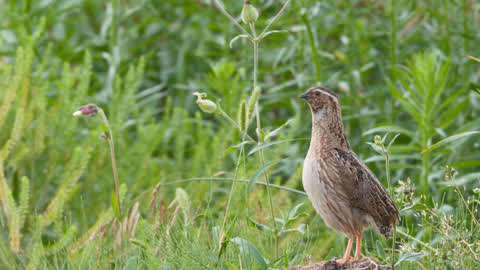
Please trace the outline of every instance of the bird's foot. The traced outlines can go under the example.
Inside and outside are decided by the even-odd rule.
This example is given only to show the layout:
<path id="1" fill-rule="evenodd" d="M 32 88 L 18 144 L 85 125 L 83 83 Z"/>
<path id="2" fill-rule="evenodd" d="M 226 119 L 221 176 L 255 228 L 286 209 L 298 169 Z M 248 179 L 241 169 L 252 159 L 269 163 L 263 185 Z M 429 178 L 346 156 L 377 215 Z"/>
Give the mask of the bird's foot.
<path id="1" fill-rule="evenodd" d="M 354 259 L 353 257 L 349 256 L 348 258 L 344 258 L 336 260 L 336 263 L 339 264 L 343 264 L 353 261 Z"/>
<path id="2" fill-rule="evenodd" d="M 358 255 L 354 255 L 356 256 L 352 259 L 354 260 L 350 260 L 353 262 L 361 260 L 363 258 L 362 254 Z"/>

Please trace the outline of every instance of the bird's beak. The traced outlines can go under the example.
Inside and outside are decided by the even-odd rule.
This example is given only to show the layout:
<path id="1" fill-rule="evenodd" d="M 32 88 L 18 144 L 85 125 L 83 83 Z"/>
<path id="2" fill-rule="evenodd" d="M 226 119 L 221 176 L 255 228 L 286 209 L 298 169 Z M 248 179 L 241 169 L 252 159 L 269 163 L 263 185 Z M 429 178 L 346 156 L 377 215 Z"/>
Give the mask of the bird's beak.
<path id="1" fill-rule="evenodd" d="M 304 99 L 308 99 L 310 96 L 308 92 L 304 92 L 306 93 L 301 94 L 299 97 Z"/>

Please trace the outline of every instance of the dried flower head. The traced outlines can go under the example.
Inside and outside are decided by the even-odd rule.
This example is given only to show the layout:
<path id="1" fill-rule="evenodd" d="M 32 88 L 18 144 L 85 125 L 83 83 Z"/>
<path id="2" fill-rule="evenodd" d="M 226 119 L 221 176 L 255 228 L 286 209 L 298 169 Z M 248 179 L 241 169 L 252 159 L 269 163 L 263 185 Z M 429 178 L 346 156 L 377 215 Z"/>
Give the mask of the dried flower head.
<path id="1" fill-rule="evenodd" d="M 207 113 L 212 113 L 216 111 L 217 109 L 217 105 L 212 101 L 207 99 L 203 99 L 207 97 L 206 93 L 194 92 L 193 95 L 197 96 L 197 98 L 196 102 L 202 111 L 206 112 Z"/>
<path id="2" fill-rule="evenodd" d="M 73 114 L 73 116 L 77 117 L 82 116 L 96 116 L 98 112 L 98 107 L 94 104 L 88 104 L 78 108 Z"/>

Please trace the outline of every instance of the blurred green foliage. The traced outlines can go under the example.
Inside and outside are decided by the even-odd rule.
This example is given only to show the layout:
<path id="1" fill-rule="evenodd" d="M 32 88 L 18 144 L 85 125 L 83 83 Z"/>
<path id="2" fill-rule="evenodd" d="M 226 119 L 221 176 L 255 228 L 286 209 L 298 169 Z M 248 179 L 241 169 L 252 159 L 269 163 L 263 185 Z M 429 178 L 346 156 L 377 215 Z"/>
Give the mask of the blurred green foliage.
<path id="1" fill-rule="evenodd" d="M 252 49 L 247 40 L 240 39 L 230 48 L 228 42 L 240 32 L 207 0 L 124 1 L 64 0 L 57 1 L 5 0 L 0 2 L 0 194 L 2 208 L 0 219 L 0 269 L 29 268 L 33 269 L 72 268 L 253 269 L 303 264 L 308 253 L 316 260 L 342 256 L 345 239 L 325 226 L 303 195 L 277 188 L 272 189 L 275 215 L 279 218 L 272 222 L 264 185 L 255 185 L 250 192 L 246 184 L 236 184 L 224 236 L 221 229 L 226 203 L 233 178 L 249 182 L 262 168 L 258 154 L 248 154 L 256 145 L 242 144 L 242 135 L 220 116 L 200 113 L 195 103 L 194 91 L 205 92 L 236 120 L 242 102 L 251 93 L 253 61 Z M 384 157 L 372 151 L 368 144 L 376 134 L 400 134 L 390 150 L 391 177 L 397 203 L 402 215 L 396 246 L 396 261 L 401 269 L 474 269 L 479 266 L 480 253 L 478 217 L 479 195 L 472 191 L 479 187 L 480 163 L 478 136 L 464 136 L 437 150 L 421 155 L 422 150 L 449 136 L 479 129 L 480 97 L 473 91 L 479 84 L 480 64 L 468 59 L 466 55 L 480 56 L 480 3 L 469 0 L 441 1 L 294 0 L 271 30 L 288 30 L 270 36 L 260 44 L 259 82 L 262 92 L 259 102 L 264 135 L 285 125 L 266 141 L 263 149 L 266 161 L 276 163 L 267 169 L 273 184 L 301 190 L 301 168 L 310 135 L 310 118 L 308 107 L 296 98 L 305 88 L 320 84 L 339 91 L 346 132 L 352 147 L 385 185 Z M 114 220 L 109 201 L 113 186 L 108 147 L 100 138 L 101 128 L 99 119 L 74 119 L 71 115 L 80 106 L 92 102 L 102 107 L 110 119 L 116 141 L 117 159 L 127 213 L 126 221 Z M 368 230 L 364 237 L 364 253 L 386 263 L 393 263 L 389 250 L 393 243 Z M 251 2 L 261 11 L 256 26 L 262 30 L 284 1 L 258 0 Z M 270 230 L 274 221 L 282 229 L 279 255 L 275 256 L 274 238 Z M 238 19 L 242 8 L 242 1 L 225 1 L 225 8 Z M 256 135 L 254 123 L 247 132 Z M 444 168 L 448 165 L 457 169 L 455 173 Z M 133 209 L 136 202 L 140 203 L 138 213 Z M 217 245 L 224 239 L 223 250 Z"/>

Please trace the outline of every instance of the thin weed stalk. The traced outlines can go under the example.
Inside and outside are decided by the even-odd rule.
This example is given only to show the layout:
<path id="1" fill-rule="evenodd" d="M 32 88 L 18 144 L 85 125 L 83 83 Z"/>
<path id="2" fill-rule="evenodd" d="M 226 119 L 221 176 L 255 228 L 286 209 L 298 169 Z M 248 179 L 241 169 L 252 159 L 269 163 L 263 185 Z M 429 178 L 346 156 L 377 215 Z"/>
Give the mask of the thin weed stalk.
<path id="1" fill-rule="evenodd" d="M 456 171 L 453 168 L 449 170 L 451 171 L 447 171 L 448 177 L 450 180 L 455 189 L 456 192 L 461 199 L 464 206 L 467 210 L 472 218 L 476 226 L 480 226 L 479 222 L 476 217 L 476 216 L 472 211 L 469 205 L 465 199 L 461 191 L 458 186 L 455 182 Z M 448 167 L 447 170 L 449 169 Z"/>
<path id="2" fill-rule="evenodd" d="M 393 189 L 391 188 L 390 169 L 390 162 L 389 151 L 385 149 L 385 147 L 383 143 L 382 145 L 382 149 L 384 153 L 385 157 L 385 165 L 387 184 L 387 188 L 390 194 L 390 197 L 393 198 Z M 394 226 L 393 234 L 393 238 L 391 251 L 392 263 L 392 268 L 395 264 L 395 253 L 396 233 L 396 226 Z"/>
<path id="3" fill-rule="evenodd" d="M 390 0 L 390 18 L 391 24 L 390 41 L 390 51 L 391 65 L 392 67 L 396 65 L 397 63 L 396 48 L 397 34 L 397 30 L 395 14 L 395 0 Z"/>
<path id="4" fill-rule="evenodd" d="M 390 156 L 389 151 L 390 147 L 399 135 L 398 133 L 390 142 L 386 148 L 385 145 L 385 140 L 388 134 L 386 134 L 382 140 L 379 136 L 375 136 L 375 144 L 376 144 L 381 147 L 382 152 L 385 158 L 385 169 L 387 184 L 387 189 L 391 198 L 393 199 L 393 190 L 391 187 L 390 166 Z M 392 268 L 394 268 L 395 262 L 395 254 L 396 232 L 396 226 L 393 226 L 394 230 L 393 231 L 393 238 L 391 251 L 392 263 L 391 262 Z"/>
<path id="5" fill-rule="evenodd" d="M 431 251 L 435 254 L 439 254 L 438 250 L 434 248 L 428 244 L 412 236 L 407 233 L 406 233 L 401 230 L 396 230 L 399 234 L 409 239 L 410 240 L 419 244 L 425 248 Z"/>
<path id="6" fill-rule="evenodd" d="M 269 22 L 258 37 L 255 28 L 254 22 L 249 22 L 251 33 L 250 33 L 235 20 L 225 9 L 223 5 L 218 0 L 214 0 L 214 3 L 220 11 L 223 14 L 238 28 L 245 34 L 243 37 L 249 38 L 253 45 L 253 83 L 252 94 L 257 89 L 258 75 L 258 52 L 259 44 L 263 38 L 270 34 L 279 31 L 269 31 L 270 27 L 274 24 L 274 22 L 280 18 L 292 0 L 287 0 L 279 11 Z M 278 240 L 279 236 L 277 230 L 276 221 L 270 187 L 270 179 L 269 175 L 265 170 L 264 174 L 267 193 L 274 231 L 275 251 L 275 256 L 278 256 Z M 256 119 L 257 129 L 257 143 L 259 146 L 262 142 L 261 131 L 261 122 L 258 99 L 260 99 L 261 91 L 258 98 L 255 102 L 254 112 Z M 231 123 L 238 129 L 242 132 L 242 130 L 235 121 L 228 116 L 224 111 L 220 109 L 220 113 Z M 259 151 L 259 156 L 262 166 L 265 166 L 265 160 L 262 148 Z M 228 216 L 229 204 L 233 192 L 229 194 L 229 201 L 227 204 L 227 208 L 225 212 L 225 218 Z M 235 174 L 236 176 L 239 164 L 238 161 L 235 170 Z M 247 135 L 245 129 L 244 137 L 251 138 L 251 137 Z M 223 225 L 222 232 L 224 231 L 224 225 Z M 233 191 L 233 182 L 232 184 L 232 191 Z M 243 145 L 241 150 L 243 152 Z"/>
<path id="7" fill-rule="evenodd" d="M 218 253 L 218 255 L 219 259 L 222 254 L 221 253 L 224 249 L 222 248 L 223 244 L 228 242 L 228 239 L 224 239 L 225 237 L 225 231 L 226 223 L 233 195 L 235 189 L 235 185 L 238 174 L 239 167 L 242 160 L 240 157 L 241 157 L 244 151 L 244 147 L 243 145 L 240 149 L 239 157 L 237 160 L 234 172 L 232 184 L 230 189 L 224 216 L 222 223 L 222 227 L 220 231 L 221 233 L 219 238 Z"/>
<path id="8" fill-rule="evenodd" d="M 116 198 L 116 202 L 118 205 L 118 209 L 121 214 L 122 209 L 121 208 L 120 197 L 119 184 L 118 169 L 116 164 L 115 151 L 113 133 L 112 131 L 107 117 L 103 110 L 97 106 L 99 110 L 100 115 L 104 124 L 107 129 L 108 134 L 102 138 L 106 139 L 109 145 L 113 173 Z"/>
<path id="9" fill-rule="evenodd" d="M 242 129 L 235 120 L 234 120 L 219 106 L 218 105 L 217 109 L 224 118 L 238 130 L 241 132 L 242 132 Z M 253 142 L 255 142 L 255 140 L 249 135 L 245 131 L 243 135 L 244 137 Z"/>
<path id="10" fill-rule="evenodd" d="M 269 201 L 270 213 L 272 217 L 273 227 L 274 231 L 275 253 L 275 257 L 279 256 L 278 255 L 278 232 L 276 224 L 276 220 L 273 206 L 273 202 L 270 187 L 270 178 L 268 172 L 265 170 L 264 174 L 266 186 L 267 196 Z M 253 75 L 253 89 L 257 88 L 258 66 L 258 49 L 260 40 L 257 41 L 256 37 L 257 39 L 254 23 L 251 23 L 250 26 L 252 34 L 254 38 L 252 43 L 253 43 L 254 68 Z M 258 145 L 262 145 L 261 126 L 261 120 L 259 110 L 259 103 L 257 98 L 255 105 L 255 117 L 256 117 Z M 264 167 L 265 165 L 265 160 L 263 152 L 263 149 L 259 149 L 259 157 L 261 162 L 261 166 Z M 259 99 L 261 95 L 261 91 L 260 90 Z"/>
<path id="11" fill-rule="evenodd" d="M 119 219 L 121 216 L 121 210 L 120 195 L 119 184 L 118 169 L 116 163 L 113 133 L 109 122 L 107 117 L 102 108 L 101 108 L 95 104 L 87 104 L 87 105 L 80 107 L 77 111 L 73 113 L 73 116 L 90 116 L 92 117 L 98 115 L 99 113 L 103 124 L 103 128 L 104 132 L 102 133 L 101 137 L 107 141 L 109 146 L 112 165 L 113 174 L 114 178 L 114 187 L 115 191 L 114 196 L 116 198 L 112 198 L 112 207 L 114 210 L 115 214 Z"/>

